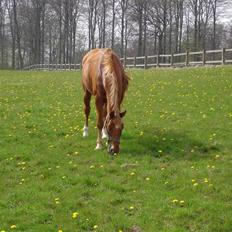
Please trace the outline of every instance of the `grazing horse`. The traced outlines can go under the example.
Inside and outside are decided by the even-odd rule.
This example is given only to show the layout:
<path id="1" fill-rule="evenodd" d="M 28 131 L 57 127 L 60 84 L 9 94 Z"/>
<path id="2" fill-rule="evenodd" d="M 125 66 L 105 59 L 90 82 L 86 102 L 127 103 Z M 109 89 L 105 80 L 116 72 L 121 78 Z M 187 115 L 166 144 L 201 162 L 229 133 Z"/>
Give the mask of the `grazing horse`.
<path id="1" fill-rule="evenodd" d="M 108 138 L 108 152 L 111 154 L 119 153 L 120 138 L 123 128 L 123 123 L 122 119 L 126 113 L 126 111 L 120 113 L 120 106 L 123 100 L 125 92 L 128 87 L 129 77 L 125 73 L 119 58 L 111 49 L 93 49 L 84 56 L 82 63 L 82 82 L 84 90 L 84 102 L 85 124 L 83 130 L 83 137 L 88 136 L 88 120 L 90 112 L 90 105 L 91 95 L 95 96 L 95 103 L 97 114 L 97 123 L 98 133 L 96 149 L 102 149 L 102 138 Z"/>

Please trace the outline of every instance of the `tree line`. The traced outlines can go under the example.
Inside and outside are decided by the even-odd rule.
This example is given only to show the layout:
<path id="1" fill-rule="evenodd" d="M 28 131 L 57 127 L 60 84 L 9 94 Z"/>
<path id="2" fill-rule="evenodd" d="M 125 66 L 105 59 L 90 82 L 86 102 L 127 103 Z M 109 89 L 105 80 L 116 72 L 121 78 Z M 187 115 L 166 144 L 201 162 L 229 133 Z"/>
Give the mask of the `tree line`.
<path id="1" fill-rule="evenodd" d="M 87 51 L 95 48 L 110 47 L 118 53 L 121 57 L 130 56 L 140 56 L 152 54 L 164 54 L 177 53 L 188 50 L 191 51 L 197 51 L 203 49 L 215 49 L 223 47 L 232 47 L 232 22 L 224 24 L 218 20 L 219 16 L 223 11 L 230 4 L 230 0 L 19 0 L 0 0 L 0 68 L 22 68 L 27 65 L 49 63 L 53 64 L 60 63 L 80 63 L 83 56 Z"/>

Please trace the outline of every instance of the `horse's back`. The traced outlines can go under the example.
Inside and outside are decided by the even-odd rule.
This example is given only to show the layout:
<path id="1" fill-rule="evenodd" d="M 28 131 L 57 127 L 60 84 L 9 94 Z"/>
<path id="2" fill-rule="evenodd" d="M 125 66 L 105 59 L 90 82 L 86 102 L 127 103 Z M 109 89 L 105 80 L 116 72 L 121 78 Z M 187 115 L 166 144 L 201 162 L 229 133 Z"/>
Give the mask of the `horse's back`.
<path id="1" fill-rule="evenodd" d="M 107 69 L 106 65 L 110 70 L 115 72 L 119 83 L 123 84 L 125 77 L 127 80 L 127 77 L 124 72 L 123 67 L 119 58 L 111 49 L 107 48 L 105 49 L 94 49 L 89 52 L 84 56 L 82 64 L 83 69 L 82 70 L 82 81 L 84 88 L 88 90 L 91 94 L 96 95 L 100 89 L 104 88 L 103 83 L 103 73 Z"/>
<path id="2" fill-rule="evenodd" d="M 84 88 L 88 90 L 91 94 L 96 95 L 98 82 L 100 80 L 98 80 L 101 75 L 101 71 L 100 68 L 101 64 L 101 60 L 103 56 L 103 49 L 93 49 L 84 56 L 82 63 L 82 83 Z"/>

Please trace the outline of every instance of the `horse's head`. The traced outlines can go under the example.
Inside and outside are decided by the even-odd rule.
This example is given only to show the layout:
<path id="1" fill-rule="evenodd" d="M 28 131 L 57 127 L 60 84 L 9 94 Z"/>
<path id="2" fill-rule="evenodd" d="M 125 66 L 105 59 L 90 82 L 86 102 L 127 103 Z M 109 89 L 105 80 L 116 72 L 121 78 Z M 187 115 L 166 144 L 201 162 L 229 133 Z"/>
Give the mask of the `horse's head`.
<path id="1" fill-rule="evenodd" d="M 114 111 L 107 116 L 104 127 L 104 129 L 107 134 L 108 140 L 108 152 L 111 154 L 118 154 L 120 149 L 120 139 L 124 125 L 122 119 L 125 116 L 126 112 L 126 111 L 123 112 L 117 115 L 116 115 Z"/>

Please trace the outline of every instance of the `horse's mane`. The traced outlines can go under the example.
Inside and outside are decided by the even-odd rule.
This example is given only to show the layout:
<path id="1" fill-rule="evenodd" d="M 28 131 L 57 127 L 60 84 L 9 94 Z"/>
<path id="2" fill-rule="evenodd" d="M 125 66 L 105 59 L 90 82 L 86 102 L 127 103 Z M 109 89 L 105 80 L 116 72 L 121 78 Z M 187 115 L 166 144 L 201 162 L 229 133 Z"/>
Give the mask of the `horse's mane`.
<path id="1" fill-rule="evenodd" d="M 129 81 L 129 77 L 126 74 L 119 59 L 113 52 L 111 49 L 106 49 L 104 53 L 103 62 L 102 61 L 103 69 L 103 74 L 107 83 L 109 87 L 109 98 L 111 106 L 114 110 L 116 114 L 119 113 L 119 108 L 122 101 L 124 97 L 125 92 L 128 88 Z M 121 71 L 122 85 L 120 90 L 119 82 L 117 75 L 121 75 L 120 74 Z M 119 92 L 120 91 L 121 95 L 120 97 Z"/>

